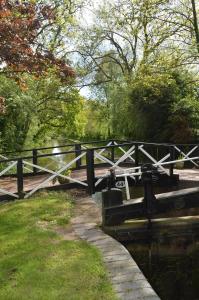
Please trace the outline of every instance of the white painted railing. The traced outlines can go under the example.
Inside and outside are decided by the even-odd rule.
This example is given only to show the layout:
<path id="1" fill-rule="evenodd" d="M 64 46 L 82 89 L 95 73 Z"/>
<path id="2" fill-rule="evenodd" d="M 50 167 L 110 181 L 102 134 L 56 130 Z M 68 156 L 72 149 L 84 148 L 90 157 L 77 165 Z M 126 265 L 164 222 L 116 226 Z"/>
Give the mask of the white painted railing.
<path id="1" fill-rule="evenodd" d="M 15 167 L 16 167 L 17 163 L 17 161 L 13 161 L 15 162 L 10 162 L 8 166 L 3 170 L 0 173 L 0 178 L 3 174 L 4 175 L 10 170 Z M 0 191 L 0 192 L 6 195 L 7 195 L 11 196 L 15 198 L 19 198 L 20 197 L 16 194 L 18 193 L 14 193 L 5 189 L 4 190 L 1 186 Z"/>
<path id="2" fill-rule="evenodd" d="M 147 159 L 153 166 L 158 167 L 160 171 L 168 175 L 169 173 L 167 166 L 169 165 L 173 165 L 178 162 L 184 162 L 188 161 L 196 167 L 199 167 L 199 156 L 192 156 L 198 148 L 196 144 L 186 153 L 186 151 L 181 149 L 179 145 L 162 145 L 169 151 L 166 154 L 166 150 L 163 157 L 158 159 L 151 154 L 148 146 L 152 147 L 152 144 L 128 143 L 122 145 L 115 141 L 110 141 L 105 146 L 97 148 L 93 148 L 93 154 L 95 163 L 103 163 L 115 169 L 117 179 L 124 177 L 127 199 L 131 198 L 128 183 L 128 178 L 135 180 L 142 175 L 141 170 L 141 166 L 136 166 L 129 168 L 125 167 L 124 161 L 128 160 L 128 163 L 136 164 L 136 156 L 139 152 L 144 162 Z M 85 173 L 84 179 L 76 178 L 72 175 L 63 175 L 65 171 L 69 170 L 71 166 L 86 155 L 87 150 L 92 150 L 85 145 L 81 145 L 83 153 L 80 149 L 80 156 L 78 151 L 68 151 L 78 156 L 68 162 L 65 162 L 60 160 L 58 165 L 55 170 L 49 167 L 51 165 L 42 166 L 38 163 L 29 162 L 27 159 L 23 159 L 23 165 L 24 169 L 32 173 L 34 169 L 38 170 L 38 175 L 42 170 L 47 174 L 42 181 L 38 183 L 30 191 L 25 194 L 25 198 L 29 197 L 41 188 L 48 187 L 57 176 L 66 179 L 86 188 L 90 184 L 85 182 Z M 0 176 L 2 176 L 13 168 L 16 168 L 17 164 L 17 160 L 10 160 L 4 155 L 0 154 L 0 158 L 10 161 L 7 162 L 8 166 L 4 170 L 0 172 Z M 98 176 L 94 186 L 98 187 L 101 182 L 109 175 L 109 171 L 106 169 L 102 175 Z M 15 198 L 19 197 L 17 193 L 7 190 L 2 186 L 0 189 L 1 193 L 12 196 Z M 184 158 L 181 159 L 173 159 L 170 150 L 169 150 L 171 146 L 178 154 Z M 106 155 L 107 151 L 110 155 L 110 150 L 114 152 L 114 149 L 119 149 L 117 153 L 117 159 L 113 159 Z M 46 156 L 52 163 L 57 162 L 56 158 L 54 156 L 46 154 Z M 38 155 L 38 158 L 46 157 L 39 149 L 38 151 L 42 155 Z M 68 152 L 54 153 L 57 155 L 64 155 Z M 94 170 L 97 168 L 97 164 L 92 166 Z M 118 159 L 118 152 L 120 155 Z"/>
<path id="3" fill-rule="evenodd" d="M 116 174 L 116 178 L 124 178 L 125 180 L 125 184 L 126 194 L 127 200 L 130 200 L 130 193 L 129 186 L 127 178 L 130 177 L 132 178 L 132 175 L 136 177 L 137 176 L 139 176 L 139 178 L 142 174 L 141 170 L 141 166 L 140 166 L 138 167 L 137 167 L 125 169 L 123 174 Z M 170 161 L 164 162 L 163 159 L 160 161 L 153 164 L 151 166 L 158 167 L 162 170 L 162 168 L 160 167 L 164 166 L 174 164 L 178 162 L 184 162 L 189 161 L 194 162 L 195 160 L 199 160 L 199 159 L 198 155 L 197 157 L 185 158 L 177 160 Z"/>
<path id="4" fill-rule="evenodd" d="M 54 178 L 58 176 L 62 178 L 70 180 L 70 182 L 74 182 L 84 186 L 87 186 L 87 183 L 71 177 L 72 176 L 67 176 L 60 173 L 64 173 L 62 172 L 69 170 L 70 166 L 74 164 L 75 162 L 87 154 L 85 152 L 83 153 L 68 163 L 62 166 L 61 168 L 56 171 L 51 170 L 38 165 L 35 165 L 31 163 L 24 161 L 24 164 L 35 167 L 41 170 L 51 174 L 51 176 L 45 179 L 35 187 L 29 192 L 25 195 L 25 198 L 27 198 L 43 187 L 47 186 L 48 183 L 53 181 Z"/>

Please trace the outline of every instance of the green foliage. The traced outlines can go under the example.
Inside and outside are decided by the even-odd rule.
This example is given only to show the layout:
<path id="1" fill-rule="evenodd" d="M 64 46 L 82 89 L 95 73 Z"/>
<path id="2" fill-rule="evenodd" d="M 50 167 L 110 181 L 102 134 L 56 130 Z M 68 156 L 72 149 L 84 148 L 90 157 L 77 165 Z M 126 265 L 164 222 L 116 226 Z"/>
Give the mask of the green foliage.
<path id="1" fill-rule="evenodd" d="M 5 98 L 6 110 L 5 114 L 0 115 L 1 147 L 4 150 L 19 150 L 23 149 L 24 145 L 31 147 L 35 145 L 43 144 L 47 140 L 51 138 L 56 138 L 61 136 L 70 137 L 83 135 L 85 120 L 82 112 L 84 101 L 77 90 L 71 86 L 67 86 L 64 84 L 55 76 L 53 71 L 46 76 L 38 78 L 28 75 L 23 75 L 24 85 L 20 86 L 13 80 L 1 75 L 0 80 L 0 89 L 1 95 Z"/>
<path id="2" fill-rule="evenodd" d="M 129 106 L 129 113 L 133 116 L 132 121 L 132 136 L 138 139 L 144 139 L 152 141 L 160 141 L 164 142 L 168 141 L 177 143 L 188 142 L 190 141 L 193 135 L 193 130 L 198 119 L 197 114 L 199 108 L 198 103 L 198 95 L 192 83 L 193 79 L 191 75 L 181 70 L 176 70 L 175 72 L 165 73 L 139 73 L 131 85 L 131 92 Z M 137 125 L 133 127 L 133 123 Z"/>
<path id="3" fill-rule="evenodd" d="M 69 183 L 70 181 L 70 179 L 64 178 L 60 176 L 56 176 L 58 177 L 54 177 L 53 182 L 54 185 L 58 179 L 58 181 L 61 185 L 62 184 Z M 67 176 L 69 176 L 70 178 L 71 171 L 69 168 L 67 171 L 66 169 L 63 173 L 62 171 L 62 175 Z"/>
<path id="4" fill-rule="evenodd" d="M 140 1 L 134 0 L 120 0 L 116 1 L 102 1 L 101 5 L 94 9 L 95 14 L 93 22 L 87 26 L 80 26 L 79 38 L 76 46 L 80 57 L 79 64 L 85 79 L 87 78 L 94 91 L 94 98 L 98 100 L 98 110 L 102 112 L 105 107 L 107 113 L 99 117 L 95 112 L 87 117 L 90 121 L 86 128 L 92 136 L 91 130 L 96 136 L 105 136 L 108 130 L 108 136 L 127 137 L 135 139 L 143 139 L 157 141 L 187 142 L 193 139 L 194 132 L 198 127 L 198 96 L 196 91 L 198 86 L 198 75 L 192 71 L 198 71 L 198 55 L 196 51 L 194 32 L 196 28 L 193 16 L 193 1 L 176 1 L 172 2 L 164 0 L 144 0 Z M 187 74 L 189 69 L 192 74 Z"/>
<path id="5" fill-rule="evenodd" d="M 19 84 L 1 74 L 0 81 L 0 95 L 5 98 L 6 110 L 5 114 L 0 116 L 0 130 L 1 150 L 18 150 L 28 147 L 39 146 L 54 140 L 70 138 L 81 139 L 104 139 L 113 137 L 139 139 L 154 141 L 188 142 L 192 140 L 198 128 L 198 75 L 191 74 L 192 70 L 197 71 L 193 66 L 198 64 L 197 43 L 197 30 L 196 26 L 197 12 L 193 15 L 194 10 L 192 4 L 196 1 L 176 1 L 172 4 L 165 0 L 120 0 L 112 2 L 102 1 L 102 5 L 93 7 L 96 16 L 86 24 L 78 20 L 80 9 L 84 7 L 86 1 L 63 1 L 53 0 L 49 2 L 56 7 L 56 20 L 39 34 L 39 42 L 57 57 L 64 57 L 64 61 L 70 65 L 73 58 L 76 65 L 76 73 L 78 77 L 78 86 L 87 84 L 92 87 L 93 99 L 85 100 L 74 86 L 72 81 L 64 83 L 57 75 L 57 68 L 52 68 L 38 78 L 20 73 L 18 77 Z"/>
<path id="6" fill-rule="evenodd" d="M 87 121 L 85 127 L 85 136 L 88 140 L 92 140 L 99 139 L 97 140 L 103 139 L 110 138 L 109 124 L 108 113 L 109 115 L 109 110 L 107 106 L 107 102 L 105 101 L 91 100 L 87 100 L 85 103 L 85 107 L 86 119 Z"/>
<path id="7" fill-rule="evenodd" d="M 50 77 L 49 81 L 45 79 L 41 82 L 37 82 L 38 85 L 33 87 L 33 91 L 37 89 L 40 93 L 38 93 L 38 97 L 37 102 L 40 104 L 36 111 L 36 116 L 39 123 L 39 129 L 36 131 L 34 136 L 36 140 L 40 137 L 45 136 L 50 136 L 54 137 L 61 136 L 73 137 L 81 135 L 83 130 L 84 124 L 84 119 L 80 117 L 82 114 L 83 104 L 84 100 L 79 94 L 77 90 L 72 87 L 66 87 L 61 85 L 60 82 L 54 82 Z"/>
<path id="8" fill-rule="evenodd" d="M 0 91 L 1 95 L 5 98 L 5 102 L 6 108 L 5 114 L 0 115 L 0 120 L 1 142 L 2 140 L 1 148 L 9 150 L 16 150 L 20 149 L 24 142 L 27 133 L 29 128 L 32 112 L 33 107 L 32 98 L 28 97 L 22 93 L 19 87 L 14 80 L 7 78 L 3 76 L 0 76 Z"/>
<path id="9" fill-rule="evenodd" d="M 132 78 L 126 77 L 118 77 L 116 82 L 107 83 L 101 86 L 101 92 L 97 93 L 98 100 L 87 102 L 88 108 L 86 132 L 91 137 L 105 138 L 110 137 L 127 138 L 141 140 L 166 142 L 183 143 L 190 142 L 194 137 L 199 124 L 199 104 L 198 100 L 199 96 L 196 83 L 197 78 L 190 72 L 182 68 L 172 68 L 171 61 L 169 61 L 170 66 L 161 65 L 157 68 L 152 68 L 147 65 L 141 65 L 138 70 Z"/>
<path id="10" fill-rule="evenodd" d="M 128 138 L 141 140 L 182 143 L 189 142 L 193 140 L 199 121 L 198 115 L 199 110 L 197 84 L 197 78 L 190 72 L 182 68 L 172 68 L 172 61 L 168 59 L 168 64 L 165 64 L 167 60 L 160 58 L 158 67 L 152 67 L 148 65 L 141 65 L 133 77 L 118 77 L 117 81 L 109 83 L 103 85 L 102 90 L 105 96 L 99 93 L 99 98 L 104 99 L 97 102 L 105 106 L 107 119 L 105 119 L 105 113 L 102 117 L 102 121 L 109 125 L 109 130 L 112 136 L 122 138 Z M 99 130 L 101 124 L 96 117 L 94 122 L 98 122 L 97 130 Z"/>

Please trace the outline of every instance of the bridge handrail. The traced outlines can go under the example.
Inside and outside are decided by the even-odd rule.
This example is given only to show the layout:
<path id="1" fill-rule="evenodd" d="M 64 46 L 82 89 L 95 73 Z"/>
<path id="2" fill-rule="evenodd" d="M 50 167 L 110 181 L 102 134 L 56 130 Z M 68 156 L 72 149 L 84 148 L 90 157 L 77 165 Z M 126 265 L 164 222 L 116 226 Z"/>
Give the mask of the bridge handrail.
<path id="1" fill-rule="evenodd" d="M 86 148 L 82 148 L 78 150 L 73 150 L 60 152 L 54 153 L 37 154 L 37 158 L 51 157 L 54 156 L 70 154 L 86 152 L 87 150 L 91 150 L 95 151 L 103 149 L 112 149 L 126 146 L 141 145 L 163 146 L 170 147 L 174 147 L 178 145 L 191 146 L 199 146 L 199 144 L 178 144 L 154 143 L 142 142 L 135 141 L 131 142 L 127 142 L 116 144 L 107 145 L 98 147 Z M 15 161 L 19 159 L 32 159 L 33 155 L 29 156 L 20 156 L 9 158 L 4 159 L 0 159 L 0 163 L 9 162 Z M 105 141 L 95 141 L 93 142 L 85 142 L 80 144 L 83 145 L 88 145 L 92 143 L 101 143 Z M 53 146 L 55 147 L 47 147 L 39 148 L 35 149 L 35 150 L 44 149 L 52 149 L 57 147 L 57 146 Z M 60 147 L 73 146 L 77 144 L 66 144 L 68 145 L 63 145 L 59 146 Z M 178 162 L 181 161 L 189 161 L 194 159 L 192 158 L 184 160 L 177 160 Z M 165 162 L 160 165 L 171 164 L 174 162 Z M 34 150 L 32 149 L 27 149 L 22 151 L 22 152 Z M 138 169 L 141 167 L 137 166 L 139 167 L 130 168 L 133 169 Z M 114 140 L 109 140 L 112 141 Z"/>
<path id="2" fill-rule="evenodd" d="M 38 150 L 54 149 L 58 146 L 49 147 L 43 147 L 35 149 L 27 149 L 21 152 L 21 157 L 7 157 L 0 154 L 0 163 L 7 163 L 12 166 L 5 166 L 0 176 L 17 176 L 18 191 L 18 195 L 23 194 L 23 176 L 35 175 L 43 172 L 51 173 L 58 176 L 59 174 L 52 170 L 48 167 L 49 163 L 44 168 L 38 161 L 39 158 L 52 158 L 49 160 L 55 160 L 56 156 L 60 156 L 63 155 L 63 167 L 70 163 L 71 170 L 77 170 L 81 168 L 86 168 L 86 174 L 88 190 L 90 194 L 94 193 L 96 188 L 107 175 L 104 174 L 98 178 L 95 173 L 95 168 L 109 165 L 117 171 L 116 177 L 124 177 L 126 188 L 127 191 L 128 187 L 128 181 L 127 177 L 130 177 L 137 182 L 140 179 L 136 176 L 142 176 L 141 165 L 146 161 L 151 161 L 151 165 L 158 167 L 169 176 L 173 177 L 173 170 L 175 162 L 183 162 L 190 161 L 197 167 L 199 167 L 199 163 L 194 161 L 199 160 L 198 152 L 199 148 L 199 144 L 181 144 L 155 143 L 135 141 L 127 141 L 114 139 L 110 139 L 108 143 L 105 141 L 95 141 L 62 145 L 59 146 L 63 151 L 61 152 L 55 151 L 55 153 L 43 153 Z M 62 148 L 68 146 L 74 146 L 74 148 L 66 150 Z M 189 146 L 186 150 L 182 148 L 178 145 Z M 15 174 L 11 174 L 10 171 L 14 165 L 14 170 Z M 32 151 L 31 155 L 26 155 L 27 151 Z M 127 198 L 129 198 L 130 194 L 128 189 L 127 194 Z M 162 167 L 169 165 L 169 169 Z M 108 149 L 108 156 L 106 151 L 104 150 Z M 181 159 L 176 159 L 180 155 Z M 5 174 L 8 170 L 10 174 Z M 60 167 L 60 161 L 57 167 Z M 158 148 L 162 146 L 166 148 Z M 69 154 L 69 157 L 64 156 Z M 74 182 L 78 180 L 73 179 Z"/>
<path id="3" fill-rule="evenodd" d="M 109 142 L 114 140 L 117 141 L 119 140 L 115 139 L 110 139 L 108 140 L 95 141 L 83 142 L 77 141 L 73 143 L 68 144 L 64 144 L 52 146 L 45 147 L 41 147 L 25 149 L 17 151 L 8 151 L 0 152 L 0 154 L 10 154 L 15 153 L 30 152 L 34 150 L 45 150 L 54 149 L 58 147 L 60 148 L 67 147 L 71 147 L 77 145 L 84 145 L 97 144 Z"/>
<path id="4" fill-rule="evenodd" d="M 60 155 L 69 154 L 80 152 L 86 152 L 88 150 L 92 150 L 94 151 L 104 149 L 112 148 L 116 148 L 120 146 L 125 146 L 134 145 L 134 143 L 125 143 L 121 144 L 114 145 L 95 147 L 89 148 L 85 148 L 77 150 L 64 151 L 62 152 L 53 153 L 37 154 L 37 158 L 47 157 Z M 20 158 L 23 159 L 31 159 L 34 157 L 32 156 L 23 156 L 21 157 L 15 157 L 2 160 L 0 160 L 0 163 L 5 162 L 7 162 L 17 160 Z M 87 144 L 91 144 L 89 143 L 84 143 L 84 145 Z M 75 145 L 74 143 L 73 145 Z"/>
<path id="5" fill-rule="evenodd" d="M 92 147 L 88 149 L 99 150 L 105 148 L 121 146 L 124 146 L 130 144 L 158 146 L 170 147 L 179 146 L 199 146 L 199 143 L 188 143 L 183 144 L 175 143 L 177 144 L 171 143 L 160 143 L 150 142 L 125 140 L 113 139 L 109 139 L 107 140 L 97 141 L 83 142 L 77 141 L 73 143 L 67 144 L 63 144 L 54 146 L 42 147 L 25 149 L 17 151 L 8 151 L 0 152 L 1 155 L 5 154 L 20 153 L 26 152 L 30 152 L 34 150 L 48 150 L 58 148 L 56 147 L 62 148 L 67 147 L 71 147 L 77 145 L 87 145 L 98 144 L 112 141 L 116 141 L 120 143 L 117 145 L 102 146 L 98 147 Z"/>

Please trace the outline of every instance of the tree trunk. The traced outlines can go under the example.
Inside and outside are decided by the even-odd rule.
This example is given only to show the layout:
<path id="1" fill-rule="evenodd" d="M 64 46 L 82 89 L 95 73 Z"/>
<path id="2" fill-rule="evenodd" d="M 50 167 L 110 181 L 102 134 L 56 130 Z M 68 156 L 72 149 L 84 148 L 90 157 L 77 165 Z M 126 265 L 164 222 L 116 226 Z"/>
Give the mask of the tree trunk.
<path id="1" fill-rule="evenodd" d="M 196 9 L 195 0 L 191 0 L 192 5 L 193 21 L 194 28 L 196 41 L 197 48 L 198 54 L 199 52 L 199 31 L 198 22 Z"/>

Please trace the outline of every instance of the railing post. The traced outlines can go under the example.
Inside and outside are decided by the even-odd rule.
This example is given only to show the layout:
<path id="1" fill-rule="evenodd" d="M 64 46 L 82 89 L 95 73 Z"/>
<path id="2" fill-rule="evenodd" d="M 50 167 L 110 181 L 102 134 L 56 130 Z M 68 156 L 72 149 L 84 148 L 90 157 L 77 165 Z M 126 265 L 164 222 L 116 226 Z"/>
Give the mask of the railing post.
<path id="1" fill-rule="evenodd" d="M 115 158 L 115 147 L 111 147 L 111 161 L 114 162 Z M 114 140 L 112 140 L 111 145 L 111 146 L 114 145 Z"/>
<path id="2" fill-rule="evenodd" d="M 22 158 L 19 158 L 17 162 L 17 190 L 19 198 L 24 198 L 23 180 L 23 162 Z"/>
<path id="3" fill-rule="evenodd" d="M 174 161 L 175 159 L 175 147 L 174 146 L 170 146 L 169 148 L 170 156 L 170 161 Z M 169 166 L 169 174 L 171 178 L 173 175 L 174 164 L 172 162 Z"/>
<path id="4" fill-rule="evenodd" d="M 75 144 L 75 152 L 76 150 L 75 154 L 76 158 L 80 155 L 81 155 L 81 144 Z M 80 168 L 82 163 L 81 158 L 79 158 L 76 162 L 76 169 L 79 169 Z"/>
<path id="5" fill-rule="evenodd" d="M 87 175 L 87 181 L 88 187 L 87 189 L 88 193 L 92 195 L 95 191 L 95 180 L 94 163 L 94 150 L 90 149 L 88 149 L 86 153 L 86 159 Z"/>
<path id="6" fill-rule="evenodd" d="M 139 151 L 138 144 L 135 144 L 135 167 L 138 167 L 139 165 Z"/>
<path id="7" fill-rule="evenodd" d="M 32 154 L 33 154 L 32 159 L 34 165 L 36 165 L 38 164 L 37 151 L 37 149 L 33 149 Z M 35 175 L 37 172 L 37 168 L 34 166 L 33 167 L 33 174 Z"/>
<path id="8" fill-rule="evenodd" d="M 135 144 L 135 167 L 138 167 L 139 165 L 139 144 Z M 138 183 L 139 179 L 137 175 L 135 178 L 136 182 L 137 183 Z M 139 172 L 139 169 L 136 169 L 136 172 Z"/>

